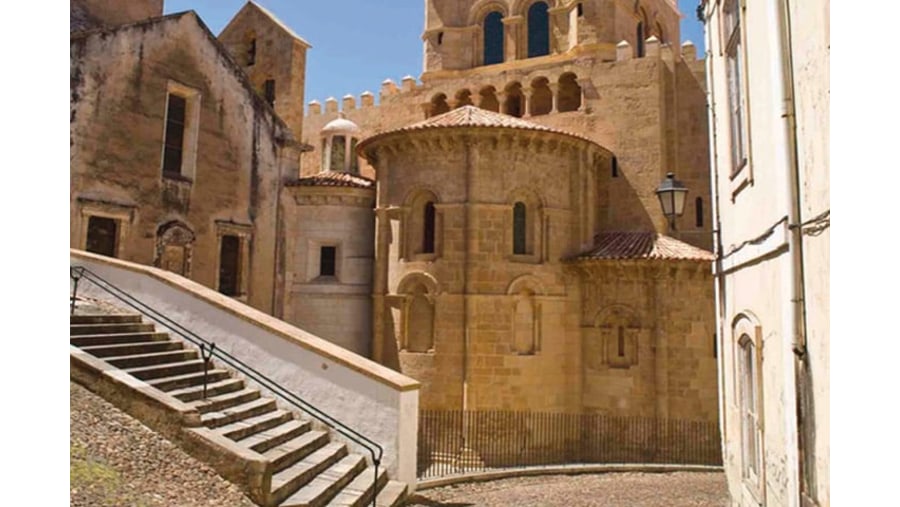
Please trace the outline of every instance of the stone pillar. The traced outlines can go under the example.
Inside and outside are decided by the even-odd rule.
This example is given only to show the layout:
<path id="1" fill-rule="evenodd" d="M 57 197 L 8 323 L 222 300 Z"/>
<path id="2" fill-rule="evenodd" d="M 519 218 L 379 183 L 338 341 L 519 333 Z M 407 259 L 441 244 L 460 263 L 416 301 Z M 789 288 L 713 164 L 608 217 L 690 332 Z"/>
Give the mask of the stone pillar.
<path id="1" fill-rule="evenodd" d="M 570 7 L 566 6 L 563 7 L 555 7 L 548 9 L 550 38 L 550 55 L 564 52 L 569 49 L 561 46 L 559 41 L 568 39 L 568 18 Z"/>
<path id="2" fill-rule="evenodd" d="M 552 98 L 552 105 L 551 109 L 550 114 L 558 113 L 558 98 L 559 86 L 558 82 L 552 82 L 547 84 L 549 89 L 550 89 Z"/>
<path id="3" fill-rule="evenodd" d="M 581 98 L 580 105 L 578 109 L 579 112 L 585 112 L 587 109 L 586 103 L 587 99 L 586 90 L 589 86 L 593 86 L 591 81 L 589 77 L 585 77 L 583 78 L 578 78 L 577 82 L 580 88 Z"/>
<path id="4" fill-rule="evenodd" d="M 514 61 L 519 59 L 520 38 L 521 28 L 524 24 L 524 16 L 512 16 L 503 19 L 505 44 L 504 50 L 505 56 L 504 61 Z"/>
<path id="5" fill-rule="evenodd" d="M 691 62 L 696 60 L 697 56 L 695 44 L 688 40 L 682 44 L 681 48 L 682 52 L 682 56 L 685 61 Z"/>
<path id="6" fill-rule="evenodd" d="M 645 45 L 645 56 L 653 58 L 660 58 L 660 43 L 659 39 L 655 36 L 651 36 L 646 40 Z"/>
<path id="7" fill-rule="evenodd" d="M 499 103 L 499 112 L 502 114 L 507 114 L 507 106 L 506 102 L 507 98 L 507 93 L 504 91 L 497 91 L 496 96 Z"/>
<path id="8" fill-rule="evenodd" d="M 374 106 L 374 94 L 369 91 L 365 91 L 360 95 L 361 103 L 361 107 L 366 108 Z"/>
<path id="9" fill-rule="evenodd" d="M 531 118 L 531 98 L 533 93 L 531 88 L 526 88 L 522 87 L 522 94 L 524 98 L 524 109 L 522 117 L 525 118 Z"/>
<path id="10" fill-rule="evenodd" d="M 416 79 L 412 76 L 408 75 L 403 78 L 401 82 L 402 90 L 407 92 L 414 91 L 416 87 Z"/>
<path id="11" fill-rule="evenodd" d="M 308 116 L 315 116 L 320 115 L 322 111 L 321 108 L 321 104 L 316 100 L 314 100 L 308 103 Z"/>
<path id="12" fill-rule="evenodd" d="M 350 111 L 356 109 L 356 101 L 354 95 L 346 94 L 342 99 L 343 107 L 342 105 L 342 110 L 346 112 L 346 111 Z"/>

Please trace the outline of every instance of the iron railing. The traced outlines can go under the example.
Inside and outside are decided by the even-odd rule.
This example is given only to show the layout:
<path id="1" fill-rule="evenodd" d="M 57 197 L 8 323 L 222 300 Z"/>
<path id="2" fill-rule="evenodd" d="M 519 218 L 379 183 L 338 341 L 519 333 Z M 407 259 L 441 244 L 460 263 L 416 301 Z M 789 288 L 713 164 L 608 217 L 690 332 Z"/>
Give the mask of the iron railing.
<path id="1" fill-rule="evenodd" d="M 496 411 L 437 411 L 421 410 L 419 421 L 417 474 L 420 479 L 463 473 L 478 472 L 498 469 L 567 464 L 672 464 L 721 466 L 722 462 L 719 428 L 716 422 L 679 420 L 643 417 L 611 416 L 597 414 Z"/>
<path id="2" fill-rule="evenodd" d="M 382 446 L 354 430 L 332 416 L 321 410 L 237 358 L 196 334 L 83 266 L 70 266 L 70 277 L 73 283 L 73 291 L 71 296 L 70 313 L 74 314 L 79 282 L 85 279 L 146 317 L 201 348 L 204 361 L 204 397 L 207 383 L 206 376 L 210 359 L 215 357 L 241 374 L 262 386 L 296 408 L 310 415 L 320 422 L 364 448 L 371 454 L 374 471 L 372 505 L 376 505 L 379 466 L 383 456 Z"/>

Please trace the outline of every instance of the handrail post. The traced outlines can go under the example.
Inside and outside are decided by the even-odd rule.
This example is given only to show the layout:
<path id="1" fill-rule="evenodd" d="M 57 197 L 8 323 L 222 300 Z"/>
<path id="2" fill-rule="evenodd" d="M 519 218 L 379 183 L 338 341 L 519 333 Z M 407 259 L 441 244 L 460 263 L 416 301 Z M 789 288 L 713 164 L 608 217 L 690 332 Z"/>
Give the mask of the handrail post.
<path id="1" fill-rule="evenodd" d="M 208 367 L 214 353 L 216 346 L 215 342 L 210 344 L 209 354 L 206 353 L 206 345 L 202 343 L 200 345 L 201 353 L 201 357 L 203 360 L 204 375 L 203 376 L 203 386 L 202 399 L 206 400 L 207 396 L 208 374 Z"/>
<path id="2" fill-rule="evenodd" d="M 70 267 L 70 277 L 73 281 L 74 285 L 72 293 L 70 300 L 70 315 L 74 315 L 76 300 L 77 296 L 78 284 L 84 273 L 83 274 L 84 267 Z"/>

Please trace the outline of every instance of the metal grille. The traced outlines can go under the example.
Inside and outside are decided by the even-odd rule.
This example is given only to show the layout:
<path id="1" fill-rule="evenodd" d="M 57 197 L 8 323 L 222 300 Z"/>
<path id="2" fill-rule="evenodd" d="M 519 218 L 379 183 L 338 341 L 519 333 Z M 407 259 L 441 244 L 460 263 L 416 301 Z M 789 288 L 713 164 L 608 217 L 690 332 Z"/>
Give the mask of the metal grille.
<path id="1" fill-rule="evenodd" d="M 665 464 L 722 465 L 719 424 L 712 422 L 585 414 L 496 411 L 424 411 L 420 413 L 418 443 L 418 475 L 420 479 L 464 473 L 530 466 L 569 464 L 622 464 L 626 463 Z"/>

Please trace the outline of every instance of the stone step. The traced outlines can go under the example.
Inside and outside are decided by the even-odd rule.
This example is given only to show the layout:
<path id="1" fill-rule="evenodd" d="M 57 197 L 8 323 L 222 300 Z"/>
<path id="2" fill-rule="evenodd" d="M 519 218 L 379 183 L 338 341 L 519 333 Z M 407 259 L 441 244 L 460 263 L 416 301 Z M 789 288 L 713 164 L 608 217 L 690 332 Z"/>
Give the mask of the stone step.
<path id="1" fill-rule="evenodd" d="M 404 504 L 407 494 L 407 484 L 396 481 L 388 481 L 388 483 L 381 489 L 376 498 L 376 507 L 398 507 Z"/>
<path id="2" fill-rule="evenodd" d="M 83 351 L 100 358 L 111 357 L 119 357 L 131 355 L 139 355 L 165 351 L 180 350 L 184 349 L 184 342 L 173 340 L 165 341 L 154 341 L 135 343 L 122 344 L 100 345 L 81 347 Z"/>
<path id="3" fill-rule="evenodd" d="M 245 419 L 276 410 L 277 406 L 275 400 L 270 398 L 260 398 L 218 411 L 201 414 L 201 420 L 202 424 L 209 428 L 215 428 L 229 424 L 239 420 Z"/>
<path id="4" fill-rule="evenodd" d="M 272 496 L 274 505 L 278 505 L 293 494 L 301 487 L 311 481 L 317 475 L 348 454 L 346 445 L 338 443 L 329 443 L 290 466 L 275 473 L 272 478 Z M 327 442 L 327 434 L 323 433 L 324 438 Z M 307 435 L 316 431 L 310 431 Z"/>
<path id="5" fill-rule="evenodd" d="M 74 324 L 70 326 L 70 336 L 81 335 L 89 335 L 118 333 L 151 332 L 155 329 L 153 324 L 149 323 L 101 323 L 99 324 Z"/>
<path id="6" fill-rule="evenodd" d="M 100 334 L 78 335 L 70 337 L 70 344 L 78 347 L 82 347 L 98 345 L 106 345 L 136 343 L 142 342 L 159 341 L 165 341 L 169 339 L 168 333 L 162 332 L 142 332 L 140 333 L 120 333 Z"/>
<path id="7" fill-rule="evenodd" d="M 311 423 L 308 421 L 302 421 L 294 419 L 282 424 L 256 433 L 238 441 L 240 445 L 250 448 L 259 453 L 262 453 L 297 437 L 311 430 Z"/>
<path id="8" fill-rule="evenodd" d="M 246 419 L 219 427 L 217 431 L 227 438 L 236 441 L 246 438 L 261 431 L 286 423 L 294 418 L 293 414 L 285 410 L 277 409 L 277 410 L 255 417 Z"/>
<path id="9" fill-rule="evenodd" d="M 360 455 L 350 454 L 328 467 L 280 504 L 281 507 L 322 507 L 337 494 L 345 486 L 364 470 L 366 466 L 365 458 Z"/>
<path id="10" fill-rule="evenodd" d="M 116 323 L 137 323 L 141 322 L 141 314 L 97 314 L 93 315 L 70 315 L 70 324 L 93 324 Z"/>
<path id="11" fill-rule="evenodd" d="M 175 350 L 135 355 L 129 355 L 118 357 L 108 357 L 103 359 L 108 363 L 121 368 L 132 368 L 144 366 L 160 365 L 197 359 L 199 354 L 196 350 L 188 349 Z"/>
<path id="12" fill-rule="evenodd" d="M 207 384 L 207 396 L 216 396 L 227 393 L 238 391 L 244 388 L 245 384 L 243 380 L 239 378 L 226 378 L 224 380 Z M 203 386 L 202 385 L 175 389 L 167 393 L 183 402 L 189 402 L 201 399 L 203 395 Z"/>
<path id="13" fill-rule="evenodd" d="M 161 377 L 147 380 L 147 383 L 154 387 L 163 391 L 167 391 L 195 386 L 202 386 L 204 377 L 202 369 L 202 360 L 200 360 L 200 365 L 199 372 L 192 372 Z M 210 384 L 224 380 L 231 377 L 230 371 L 219 369 L 209 369 L 207 376 L 207 382 Z"/>
<path id="14" fill-rule="evenodd" d="M 387 473 L 384 467 L 379 467 L 377 484 L 374 480 L 375 467 L 369 466 L 360 473 L 335 496 L 332 500 L 327 503 L 327 507 L 363 507 L 370 505 L 374 494 L 382 488 L 388 481 Z"/>
<path id="15" fill-rule="evenodd" d="M 153 380 L 168 377 L 180 376 L 191 373 L 199 373 L 200 376 L 199 381 L 202 385 L 204 362 L 201 358 L 182 362 L 123 369 L 123 370 L 141 380 Z M 212 369 L 212 364 L 209 368 Z"/>
<path id="16" fill-rule="evenodd" d="M 258 389 L 245 388 L 238 391 L 215 395 L 211 395 L 208 391 L 206 400 L 200 399 L 187 403 L 191 406 L 196 408 L 200 414 L 204 414 L 214 412 L 220 412 L 226 409 L 240 405 L 259 399 L 261 395 Z M 201 397 L 202 395 L 202 385 L 201 387 Z"/>
<path id="17" fill-rule="evenodd" d="M 327 444 L 329 439 L 326 432 L 316 430 L 312 430 L 304 433 L 279 445 L 267 450 L 262 454 L 272 462 L 273 472 L 278 472 L 290 466 L 316 451 Z"/>

